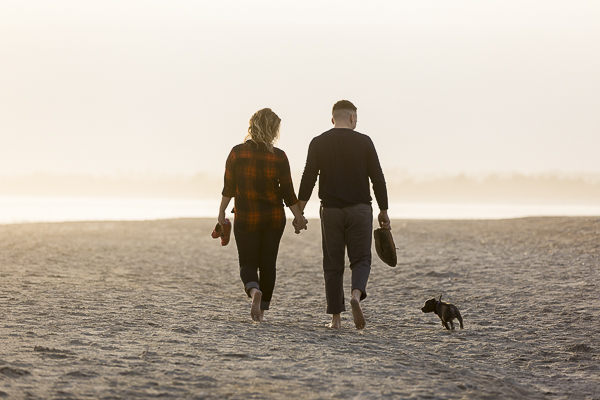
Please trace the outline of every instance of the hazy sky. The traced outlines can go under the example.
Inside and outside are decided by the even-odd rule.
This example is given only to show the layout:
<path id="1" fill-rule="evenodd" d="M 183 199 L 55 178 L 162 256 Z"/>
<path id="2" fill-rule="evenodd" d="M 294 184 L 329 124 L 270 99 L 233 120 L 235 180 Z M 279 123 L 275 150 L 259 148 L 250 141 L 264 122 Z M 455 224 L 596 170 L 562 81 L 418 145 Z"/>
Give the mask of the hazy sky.
<path id="1" fill-rule="evenodd" d="M 372 136 L 385 171 L 400 170 L 415 174 L 441 174 L 505 172 L 535 173 L 548 171 L 600 173 L 600 5 L 599 1 L 445 1 L 325 1 L 265 1 L 119 0 L 115 1 L 63 0 L 44 1 L 0 0 L 0 175 L 28 174 L 34 172 L 109 174 L 120 172 L 148 172 L 191 175 L 197 172 L 222 172 L 229 149 L 244 138 L 250 116 L 260 108 L 271 107 L 282 119 L 280 147 L 287 152 L 293 170 L 302 170 L 311 138 L 330 128 L 330 107 L 339 99 L 350 99 L 358 108 L 358 130 Z"/>

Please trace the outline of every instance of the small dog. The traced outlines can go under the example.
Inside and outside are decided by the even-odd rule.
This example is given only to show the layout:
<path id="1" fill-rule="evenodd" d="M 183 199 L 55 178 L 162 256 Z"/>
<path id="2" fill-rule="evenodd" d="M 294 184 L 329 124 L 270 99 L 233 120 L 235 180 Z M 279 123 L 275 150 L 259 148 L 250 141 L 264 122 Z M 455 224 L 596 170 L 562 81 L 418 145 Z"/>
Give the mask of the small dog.
<path id="1" fill-rule="evenodd" d="M 458 319 L 460 324 L 460 328 L 463 329 L 463 321 L 459 311 L 457 307 L 453 304 L 445 303 L 441 301 L 442 297 L 441 295 L 439 301 L 434 298 L 427 300 L 421 310 L 424 314 L 425 313 L 433 312 L 441 318 L 442 324 L 447 330 L 454 329 L 453 319 Z M 449 327 L 448 322 L 450 325 Z"/>

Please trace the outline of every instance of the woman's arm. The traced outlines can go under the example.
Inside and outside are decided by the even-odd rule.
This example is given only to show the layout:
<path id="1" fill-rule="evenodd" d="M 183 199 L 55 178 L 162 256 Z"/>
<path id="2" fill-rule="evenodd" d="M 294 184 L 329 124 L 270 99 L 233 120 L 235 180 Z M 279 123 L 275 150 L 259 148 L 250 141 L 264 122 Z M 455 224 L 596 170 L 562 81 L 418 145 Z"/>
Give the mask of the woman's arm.
<path id="1" fill-rule="evenodd" d="M 235 156 L 234 147 L 231 151 L 227 159 L 224 177 L 224 187 L 222 191 L 222 198 L 219 210 L 218 221 L 221 225 L 225 225 L 225 216 L 226 210 L 231 200 L 235 194 L 237 182 L 236 183 L 235 168 Z"/>
<path id="2" fill-rule="evenodd" d="M 222 196 L 221 204 L 220 205 L 218 217 L 218 222 L 222 225 L 226 224 L 225 223 L 225 216 L 226 210 L 232 198 L 233 197 L 230 197 Z"/>

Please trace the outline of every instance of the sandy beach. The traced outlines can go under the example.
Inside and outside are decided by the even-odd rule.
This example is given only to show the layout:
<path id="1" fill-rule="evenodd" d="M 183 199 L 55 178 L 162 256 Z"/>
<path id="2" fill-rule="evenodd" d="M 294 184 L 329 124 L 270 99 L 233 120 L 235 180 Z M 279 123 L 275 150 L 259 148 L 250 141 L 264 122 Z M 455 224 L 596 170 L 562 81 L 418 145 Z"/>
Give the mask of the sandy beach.
<path id="1" fill-rule="evenodd" d="M 532 218 L 484 221 L 392 220 L 400 265 L 392 269 L 374 257 L 367 298 L 362 304 L 368 326 L 362 331 L 354 329 L 350 312 L 344 313 L 342 330 L 328 329 L 322 276 L 319 220 L 310 220 L 308 231 L 295 236 L 289 223 L 280 248 L 276 290 L 266 323 L 251 322 L 250 305 L 239 278 L 235 242 L 224 248 L 209 236 L 214 220 L 188 219 L 139 222 L 90 222 L 0 225 L 0 397 L 20 399 L 142 399 L 153 398 L 218 399 L 600 399 L 600 290 L 600 217 L 580 218 Z M 466 329 L 447 332 L 434 314 L 423 314 L 420 309 L 426 299 L 442 296 L 461 310 Z"/>

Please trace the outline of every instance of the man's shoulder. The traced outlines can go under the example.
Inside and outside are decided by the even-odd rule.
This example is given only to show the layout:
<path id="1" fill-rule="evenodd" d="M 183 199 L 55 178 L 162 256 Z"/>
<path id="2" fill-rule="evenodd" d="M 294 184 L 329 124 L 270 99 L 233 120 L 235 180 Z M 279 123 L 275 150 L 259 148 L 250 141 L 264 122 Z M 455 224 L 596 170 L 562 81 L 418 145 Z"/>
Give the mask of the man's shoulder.
<path id="1" fill-rule="evenodd" d="M 371 139 L 368 135 L 357 131 L 353 131 L 357 137 L 362 138 L 360 139 L 371 141 Z"/>
<path id="2" fill-rule="evenodd" d="M 363 146 L 370 147 L 375 147 L 373 142 L 371 138 L 368 135 L 355 131 L 356 136 L 356 140 L 362 144 Z"/>
<path id="3" fill-rule="evenodd" d="M 330 131 L 326 131 L 326 132 L 320 134 L 312 138 L 310 143 L 309 146 L 310 147 L 318 146 L 323 140 L 327 140 L 327 133 Z"/>
<path id="4" fill-rule="evenodd" d="M 332 134 L 333 130 L 334 129 L 330 129 L 318 135 L 313 138 L 313 141 L 318 140 L 322 140 L 320 139 L 326 138 Z"/>
<path id="5" fill-rule="evenodd" d="M 318 147 L 326 144 L 332 141 L 336 141 L 343 137 L 345 142 L 355 143 L 358 145 L 369 144 L 373 144 L 371 138 L 367 135 L 362 133 L 355 130 L 347 129 L 331 128 L 333 129 L 328 130 L 313 138 L 310 145 Z"/>

